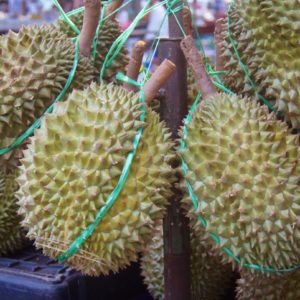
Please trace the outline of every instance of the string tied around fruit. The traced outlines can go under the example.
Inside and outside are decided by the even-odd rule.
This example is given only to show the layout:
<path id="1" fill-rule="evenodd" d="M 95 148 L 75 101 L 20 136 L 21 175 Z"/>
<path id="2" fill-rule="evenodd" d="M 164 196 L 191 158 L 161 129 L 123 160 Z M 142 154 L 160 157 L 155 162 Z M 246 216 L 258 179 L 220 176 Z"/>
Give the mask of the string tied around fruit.
<path id="1" fill-rule="evenodd" d="M 187 148 L 186 140 L 188 135 L 188 126 L 191 122 L 199 102 L 201 98 L 206 99 L 216 94 L 215 82 L 213 83 L 208 74 L 205 64 L 202 57 L 198 51 L 191 36 L 187 36 L 180 44 L 189 65 L 192 69 L 199 89 L 202 92 L 197 97 L 189 112 L 189 113 L 184 122 L 184 125 L 182 133 L 182 138 L 180 144 L 180 150 L 182 154 Z M 208 232 L 209 235 L 216 244 L 236 263 L 243 267 L 257 271 L 271 273 L 285 273 L 293 271 L 300 268 L 299 264 L 291 267 L 279 268 L 264 266 L 254 263 L 249 263 L 236 255 L 234 253 L 229 247 L 222 245 L 221 238 L 215 232 Z M 181 168 L 185 178 L 185 184 L 192 202 L 193 207 L 196 212 L 199 208 L 199 202 L 198 197 L 195 193 L 192 185 L 187 178 L 187 173 L 189 169 L 188 165 L 181 154 Z M 209 226 L 203 214 L 198 214 L 198 219 L 200 223 L 205 229 Z"/>

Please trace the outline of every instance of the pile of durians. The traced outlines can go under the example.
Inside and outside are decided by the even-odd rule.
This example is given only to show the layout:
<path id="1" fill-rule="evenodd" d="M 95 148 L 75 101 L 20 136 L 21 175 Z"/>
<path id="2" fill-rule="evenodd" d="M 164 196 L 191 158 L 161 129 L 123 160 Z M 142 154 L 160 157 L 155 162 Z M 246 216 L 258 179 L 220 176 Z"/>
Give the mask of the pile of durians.
<path id="1" fill-rule="evenodd" d="M 178 171 L 170 167 L 176 156 L 169 132 L 157 113 L 141 104 L 140 94 L 128 90 L 114 80 L 118 71 L 125 73 L 129 58 L 124 47 L 104 72 L 103 80 L 99 83 L 99 76 L 108 51 L 121 33 L 118 23 L 112 16 L 103 21 L 96 46 L 96 56 L 83 50 L 80 35 L 78 64 L 71 84 L 62 100 L 56 103 L 52 112 L 43 117 L 44 112 L 62 91 L 70 76 L 76 54 L 76 35 L 65 21 L 60 20 L 51 25 L 24 27 L 17 33 L 10 32 L 0 37 L 0 148 L 7 148 L 37 119 L 43 116 L 41 126 L 18 146 L 0 157 L 0 256 L 22 247 L 24 235 L 35 241 L 35 246 L 51 257 L 57 258 L 64 254 L 83 231 L 96 221 L 97 215 L 119 183 L 128 155 L 136 151 L 134 145 L 138 132 L 142 133 L 128 177 L 115 203 L 89 237 L 65 263 L 89 275 L 107 274 L 111 271 L 116 272 L 138 259 L 139 252 L 143 252 L 142 273 L 150 292 L 157 299 L 164 299 L 164 270 L 162 221 Z M 300 207 L 299 125 L 300 121 L 300 71 L 298 34 L 300 30 L 300 5 L 298 1 L 236 0 L 221 23 L 219 50 L 223 63 L 223 81 L 236 95 L 216 91 L 208 77 L 205 85 L 193 82 L 201 77 L 199 65 L 203 66 L 201 56 L 195 64 L 189 64 L 196 76 L 190 78 L 189 93 L 193 99 L 199 91 L 203 97 L 193 112 L 191 122 L 180 133 L 187 146 L 176 151 L 187 165 L 187 173 L 182 176 L 182 188 L 189 182 L 195 195 L 184 195 L 182 206 L 190 220 L 191 234 L 191 291 L 193 300 L 221 300 L 231 283 L 233 269 L 240 271 L 241 277 L 237 282 L 237 300 L 300 300 Z M 80 29 L 88 25 L 89 6 L 83 12 L 69 18 Z M 190 63 L 192 47 L 186 47 L 188 39 L 183 41 L 183 50 Z M 100 2 L 90 0 L 93 5 L 100 11 Z M 198 203 L 197 209 L 189 196 L 194 196 Z M 261 99 L 268 99 L 268 108 Z M 205 228 L 199 216 L 205 219 Z"/>

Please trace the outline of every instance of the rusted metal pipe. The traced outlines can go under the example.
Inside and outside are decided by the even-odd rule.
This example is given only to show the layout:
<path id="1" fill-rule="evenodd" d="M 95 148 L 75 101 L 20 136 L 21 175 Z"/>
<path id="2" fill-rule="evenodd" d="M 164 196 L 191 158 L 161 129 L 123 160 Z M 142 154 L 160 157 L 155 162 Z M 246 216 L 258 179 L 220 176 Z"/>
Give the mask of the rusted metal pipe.
<path id="1" fill-rule="evenodd" d="M 188 221 L 181 210 L 180 203 L 183 194 L 174 185 L 173 190 L 175 195 L 168 208 L 164 221 L 164 239 L 165 281 L 165 300 L 190 300 L 191 294 L 189 242 L 189 232 Z M 187 84 L 186 65 L 185 58 L 180 47 L 180 42 L 183 37 L 174 16 L 169 15 L 169 39 L 162 39 L 160 43 L 159 52 L 160 59 L 170 59 L 176 66 L 176 70 L 164 86 L 165 92 L 165 98 L 161 101 L 160 110 L 161 117 L 166 123 L 171 130 L 173 139 L 178 139 L 178 130 L 182 124 L 183 119 L 187 113 Z M 176 14 L 178 18 L 182 23 L 182 11 Z"/>

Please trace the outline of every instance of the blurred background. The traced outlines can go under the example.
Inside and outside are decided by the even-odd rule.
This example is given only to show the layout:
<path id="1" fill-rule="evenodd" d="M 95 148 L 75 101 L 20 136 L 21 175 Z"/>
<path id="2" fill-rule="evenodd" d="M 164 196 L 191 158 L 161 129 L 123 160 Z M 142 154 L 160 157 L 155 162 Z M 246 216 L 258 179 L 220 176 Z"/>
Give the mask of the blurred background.
<path id="1" fill-rule="evenodd" d="M 52 0 L 0 0 L 0 34 L 6 33 L 9 30 L 17 31 L 23 25 L 50 23 L 55 21 L 59 16 L 57 9 L 54 5 Z M 188 0 L 193 12 L 194 22 L 203 46 L 208 57 L 213 63 L 215 53 L 213 35 L 215 21 L 226 13 L 227 7 L 229 0 Z M 127 42 L 127 48 L 131 49 L 136 40 L 142 39 L 146 41 L 150 44 L 157 35 L 157 32 L 164 17 L 166 10 L 164 6 L 160 6 L 144 18 L 138 25 Z M 147 0 L 136 0 L 128 1 L 125 0 L 124 3 L 129 2 L 126 6 L 118 12 L 118 19 L 123 30 L 127 28 L 140 10 L 145 4 Z M 57 0 L 66 12 L 82 6 L 82 0 Z M 167 24 L 162 29 L 161 36 L 167 35 Z M 153 0 L 151 4 L 154 4 L 160 1 Z"/>

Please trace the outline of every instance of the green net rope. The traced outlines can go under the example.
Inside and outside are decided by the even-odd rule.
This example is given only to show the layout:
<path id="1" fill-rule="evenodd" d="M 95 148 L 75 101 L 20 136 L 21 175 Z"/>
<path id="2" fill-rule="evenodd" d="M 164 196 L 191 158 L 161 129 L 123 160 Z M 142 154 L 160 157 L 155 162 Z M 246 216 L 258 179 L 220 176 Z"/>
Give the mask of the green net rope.
<path id="1" fill-rule="evenodd" d="M 300 268 L 300 265 L 298 265 L 288 268 L 279 269 L 271 267 L 266 266 L 262 266 L 257 264 L 248 263 L 239 257 L 235 256 L 233 252 L 230 248 L 224 246 L 220 248 L 231 258 L 242 267 L 252 269 L 256 271 L 271 273 L 284 273 L 291 272 L 295 270 Z M 201 44 L 200 48 L 205 60 L 207 72 L 209 75 L 215 77 L 212 81 L 216 87 L 228 94 L 236 94 L 229 89 L 223 84 L 222 79 L 218 76 L 224 74 L 224 71 L 219 72 L 215 72 L 209 63 Z M 196 98 L 187 116 L 184 121 L 183 131 L 182 138 L 180 144 L 180 150 L 181 152 L 185 151 L 186 147 L 186 140 L 188 133 L 188 126 L 192 119 L 192 117 L 201 98 L 201 94 L 199 93 Z M 197 210 L 199 205 L 198 198 L 195 194 L 192 186 L 190 182 L 186 178 L 188 170 L 188 166 L 181 155 L 181 168 L 183 172 L 184 176 L 185 184 L 192 202 L 194 209 Z M 256 87 L 250 76 L 246 66 L 242 61 L 237 49 L 236 44 L 233 38 L 232 34 L 230 30 L 230 19 L 228 13 L 228 30 L 231 42 L 233 46 L 236 55 L 239 61 L 252 88 L 256 90 Z M 210 236 L 215 242 L 216 244 L 221 245 L 221 241 L 220 237 L 216 234 L 211 232 L 207 232 Z M 256 94 L 272 111 L 276 111 L 269 102 L 264 97 L 260 95 L 256 92 Z M 198 217 L 199 223 L 205 228 L 207 228 L 207 222 L 201 213 Z M 232 8 L 231 6 L 233 2 L 231 2 L 229 6 L 229 12 Z"/>

